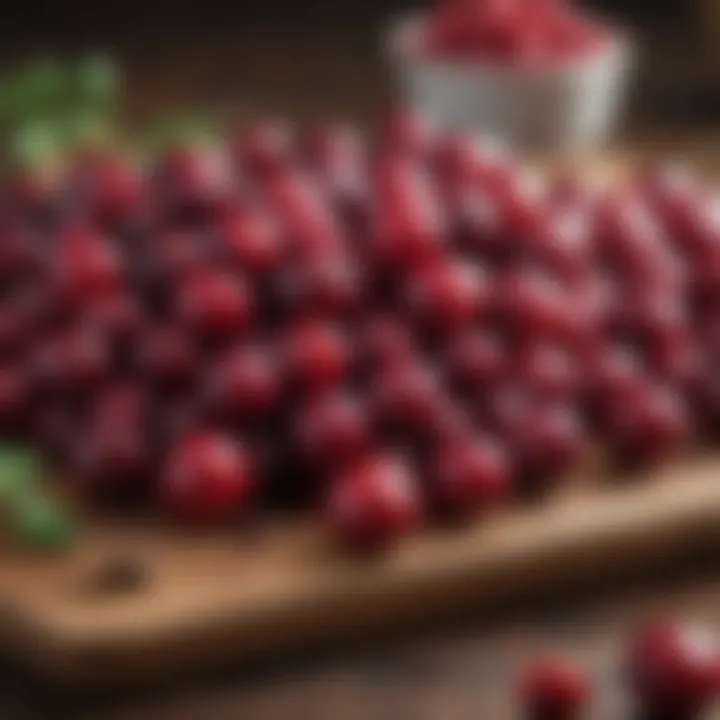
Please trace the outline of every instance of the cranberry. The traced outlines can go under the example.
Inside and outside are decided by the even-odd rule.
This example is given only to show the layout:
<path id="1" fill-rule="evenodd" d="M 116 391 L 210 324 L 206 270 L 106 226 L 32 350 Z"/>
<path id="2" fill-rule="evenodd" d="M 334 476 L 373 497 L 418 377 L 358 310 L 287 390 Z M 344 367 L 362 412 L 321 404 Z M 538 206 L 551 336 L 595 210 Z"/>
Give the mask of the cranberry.
<path id="1" fill-rule="evenodd" d="M 407 290 L 407 301 L 412 311 L 423 321 L 437 327 L 450 330 L 469 323 L 476 319 L 488 304 L 489 292 L 487 279 L 472 264 L 455 261 L 448 261 L 426 266 L 415 273 L 410 280 Z"/>
<path id="2" fill-rule="evenodd" d="M 452 377 L 459 386 L 468 388 L 489 387 L 500 379 L 507 370 L 506 364 L 507 354 L 504 344 L 497 335 L 488 331 L 470 329 L 456 333 L 450 338 L 446 354 L 445 362 Z"/>
<path id="3" fill-rule="evenodd" d="M 333 533 L 344 546 L 355 551 L 376 551 L 385 547 L 418 527 L 422 514 L 421 501 L 413 472 L 402 458 L 390 455 L 379 455 L 368 458 L 345 470 L 332 482 L 325 506 L 325 513 Z"/>
<path id="4" fill-rule="evenodd" d="M 281 286 L 279 290 L 283 297 L 285 305 L 290 312 L 306 315 L 324 316 L 337 318 L 346 316 L 358 308 L 363 298 L 363 279 L 361 269 L 345 253 L 331 252 L 309 261 L 302 262 L 289 267 L 280 279 Z"/>
<path id="5" fill-rule="evenodd" d="M 117 383 L 100 392 L 93 400 L 89 414 L 92 427 L 112 428 L 116 426 L 123 428 L 132 425 L 146 427 L 151 415 L 151 406 L 146 392 L 138 385 L 130 383 Z"/>
<path id="6" fill-rule="evenodd" d="M 179 288 L 177 302 L 179 316 L 188 327 L 202 336 L 211 337 L 227 337 L 244 330 L 252 323 L 255 312 L 255 302 L 252 291 L 244 280 L 228 272 L 220 270 L 203 270 L 194 274 Z"/>
<path id="7" fill-rule="evenodd" d="M 442 391 L 437 376 L 427 367 L 411 361 L 406 363 L 397 363 L 383 368 L 372 384 L 370 391 L 371 405 L 381 423 L 403 434 L 431 427 L 437 410 L 443 399 Z"/>
<path id="8" fill-rule="evenodd" d="M 407 157 L 411 159 L 428 159 L 432 152 L 436 141 L 436 133 L 425 117 L 409 109 L 403 108 L 395 108 L 383 120 L 380 132 L 380 147 L 385 155 L 398 155 Z"/>
<path id="9" fill-rule="evenodd" d="M 541 227 L 546 210 L 545 203 L 548 192 L 548 180 L 535 169 L 526 169 L 510 175 L 511 180 L 500 195 L 503 230 L 507 237 L 516 238 L 526 238 L 538 232 Z"/>
<path id="10" fill-rule="evenodd" d="M 430 258 L 437 258 L 447 240 L 447 220 L 441 206 L 439 197 L 426 171 L 409 162 L 401 160 L 385 161 L 379 166 L 375 188 L 372 235 L 372 254 L 381 267 L 394 269 L 422 263 Z"/>
<path id="11" fill-rule="evenodd" d="M 316 390 L 330 388 L 339 384 L 349 374 L 351 363 L 350 350 L 346 338 L 335 325 L 321 321 L 312 320 L 300 323 L 291 329 L 286 339 L 284 358 L 287 375 L 291 382 L 306 389 Z"/>
<path id="12" fill-rule="evenodd" d="M 441 444 L 436 453 L 430 488 L 432 499 L 441 512 L 455 518 L 464 518 L 494 506 L 506 496 L 510 488 L 511 474 L 509 460 L 498 444 L 488 438 L 450 439 Z"/>
<path id="13" fill-rule="evenodd" d="M 342 467 L 368 453 L 371 446 L 371 431 L 369 419 L 365 409 L 358 400 L 346 394 L 333 394 L 318 395 L 302 408 L 296 417 L 296 441 L 303 457 L 316 467 L 328 469 Z"/>
<path id="14" fill-rule="evenodd" d="M 170 516 L 182 521 L 196 523 L 208 523 L 229 520 L 246 510 L 254 488 L 254 464 L 249 450 L 241 443 L 228 436 L 200 430 L 183 437 L 171 450 L 163 468 L 160 483 L 160 501 Z"/>
<path id="15" fill-rule="evenodd" d="M 136 362 L 141 375 L 160 389 L 182 389 L 187 387 L 196 374 L 199 361 L 197 350 L 191 339 L 182 329 L 167 325 L 157 325 L 148 327 L 141 337 L 136 349 Z"/>
<path id="16" fill-rule="evenodd" d="M 641 711 L 647 716 L 661 720 L 692 720 L 700 717 L 705 708 L 718 693 L 720 676 L 720 658 L 716 644 L 706 629 L 696 626 L 665 621 L 651 624 L 641 629 L 632 640 L 627 661 L 628 682 Z"/>
<path id="17" fill-rule="evenodd" d="M 11 301 L 3 303 L 0 313 L 0 355 L 7 357 L 14 357 L 26 350 L 36 330 L 35 323 L 29 308 L 20 302 Z"/>
<path id="18" fill-rule="evenodd" d="M 153 452 L 147 427 L 135 421 L 122 421 L 118 419 L 114 422 L 98 425 L 88 428 L 82 437 L 72 459 L 73 469 L 78 475 L 84 490 L 92 498 L 99 501 L 116 502 L 120 500 L 135 500 L 142 494 L 143 486 L 147 487 L 145 482 L 153 468 Z"/>
<path id="19" fill-rule="evenodd" d="M 0 367 L 0 426 L 7 432 L 16 432 L 27 418 L 27 414 L 30 409 L 30 388 L 29 379 L 23 368 L 3 363 Z"/>
<path id="20" fill-rule="evenodd" d="M 171 215 L 184 217 L 215 212 L 227 206 L 235 191 L 234 182 L 228 164 L 221 153 L 208 148 L 185 146 L 175 146 L 166 152 L 155 169 L 151 181 L 151 191 L 163 212 Z"/>
<path id="21" fill-rule="evenodd" d="M 109 374 L 112 360 L 106 337 L 90 328 L 79 326 L 72 330 L 42 339 L 33 353 L 31 360 L 31 371 L 40 388 L 63 394 L 87 393 L 100 384 Z"/>
<path id="22" fill-rule="evenodd" d="M 122 269 L 120 257 L 111 244 L 104 238 L 90 231 L 78 231 L 62 239 L 54 260 L 52 275 L 61 298 L 82 306 L 117 293 L 122 285 Z"/>
<path id="23" fill-rule="evenodd" d="M 141 306 L 132 296 L 125 293 L 118 293 L 101 299 L 86 309 L 86 318 L 89 324 L 115 342 L 123 344 L 135 339 L 140 332 L 143 322 L 143 312 Z"/>
<path id="24" fill-rule="evenodd" d="M 519 691 L 525 717 L 529 720 L 578 720 L 584 715 L 592 693 L 591 683 L 585 673 L 574 664 L 562 658 L 550 657 L 536 660 L 526 668 L 521 677 Z"/>
<path id="25" fill-rule="evenodd" d="M 257 123 L 246 128 L 240 134 L 234 150 L 235 159 L 240 169 L 252 176 L 259 177 L 265 177 L 270 174 L 277 173 L 290 164 L 293 156 L 292 135 L 289 127 L 283 123 L 266 121 Z"/>
<path id="26" fill-rule="evenodd" d="M 370 371 L 396 364 L 410 361 L 415 355 L 416 350 L 413 336 L 407 325 L 394 315 L 378 313 L 367 317 L 360 327 L 357 344 L 357 349 L 362 361 Z"/>
<path id="27" fill-rule="evenodd" d="M 521 385 L 528 387 L 541 396 L 553 400 L 568 400 L 576 396 L 582 388 L 583 380 L 578 361 L 568 349 L 559 344 L 545 341 L 530 341 L 525 347 L 521 348 L 515 373 Z"/>
<path id="28" fill-rule="evenodd" d="M 267 415 L 277 404 L 280 392 L 277 362 L 269 348 L 256 344 L 241 346 L 233 349 L 222 357 L 218 361 L 205 375 L 204 395 L 206 403 L 213 414 L 227 419 L 240 418 L 254 418 Z"/>
<path id="29" fill-rule="evenodd" d="M 282 245 L 279 228 L 266 214 L 255 210 L 229 213 L 222 220 L 221 233 L 229 257 L 242 270 L 253 276 L 265 276 L 277 269 L 282 259 Z"/>
<path id="30" fill-rule="evenodd" d="M 692 428 L 688 410 L 680 395 L 671 388 L 641 380 L 630 392 L 608 399 L 607 416 L 607 433 L 611 448 L 619 464 L 633 467 L 651 464 L 674 454 L 684 447 L 690 438 Z"/>

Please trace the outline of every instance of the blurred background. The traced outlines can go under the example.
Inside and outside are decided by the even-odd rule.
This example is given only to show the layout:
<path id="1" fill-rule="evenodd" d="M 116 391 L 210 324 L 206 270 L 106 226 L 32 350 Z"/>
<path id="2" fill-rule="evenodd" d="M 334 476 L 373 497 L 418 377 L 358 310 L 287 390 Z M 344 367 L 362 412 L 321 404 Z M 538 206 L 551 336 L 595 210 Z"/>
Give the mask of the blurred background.
<path id="1" fill-rule="evenodd" d="M 1 59 L 5 66 L 33 50 L 66 52 L 97 47 L 114 49 L 129 73 L 129 113 L 138 117 L 172 106 L 199 103 L 291 115 L 298 118 L 331 115 L 361 120 L 373 118 L 387 98 L 388 81 L 380 52 L 380 31 L 391 14 L 417 5 L 403 0 L 269 0 L 253 3 L 229 3 L 213 0 L 200 3 L 190 0 L 130 0 L 95 3 L 78 0 L 62 2 L 10 0 L 4 4 Z M 720 119 L 720 5 L 714 0 L 588 0 L 582 5 L 615 18 L 635 29 L 642 45 L 637 91 L 634 95 L 628 128 L 637 135 L 670 127 L 699 129 Z"/>

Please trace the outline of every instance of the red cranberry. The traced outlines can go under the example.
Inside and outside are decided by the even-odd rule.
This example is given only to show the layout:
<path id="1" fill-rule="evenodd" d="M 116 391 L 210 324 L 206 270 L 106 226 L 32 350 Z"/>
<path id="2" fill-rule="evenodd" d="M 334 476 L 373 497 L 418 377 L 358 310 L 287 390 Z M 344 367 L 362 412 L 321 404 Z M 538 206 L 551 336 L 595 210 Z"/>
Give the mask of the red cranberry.
<path id="1" fill-rule="evenodd" d="M 157 387 L 165 389 L 180 389 L 188 386 L 196 374 L 199 360 L 197 351 L 190 337 L 180 329 L 169 325 L 155 325 L 148 328 L 143 334 L 137 346 L 137 366 L 143 376 Z"/>
<path id="2" fill-rule="evenodd" d="M 447 239 L 447 222 L 437 194 L 426 171 L 409 162 L 400 160 L 390 161 L 385 160 L 378 168 L 375 189 L 372 236 L 373 240 L 372 251 L 374 257 L 382 268 L 400 268 L 410 265 L 416 265 L 438 257 Z"/>
<path id="3" fill-rule="evenodd" d="M 154 172 L 152 179 L 151 189 L 162 210 L 172 215 L 199 212 L 214 212 L 227 206 L 235 190 L 233 177 L 223 154 L 208 148 L 185 146 L 177 146 L 170 149 L 160 161 Z"/>
<path id="4" fill-rule="evenodd" d="M 133 297 L 124 293 L 119 293 L 99 300 L 86 309 L 86 318 L 89 324 L 112 340 L 122 343 L 135 339 L 139 333 L 143 322 L 143 316 L 141 306 Z"/>
<path id="5" fill-rule="evenodd" d="M 392 111 L 384 118 L 380 132 L 380 142 L 381 150 L 386 154 L 400 155 L 413 159 L 428 159 L 434 148 L 436 137 L 435 130 L 423 116 L 408 109 L 398 108 Z"/>
<path id="6" fill-rule="evenodd" d="M 31 232 L 24 228 L 15 227 L 11 226 L 4 229 L 0 237 L 0 278 L 6 282 L 11 282 L 19 278 L 32 277 L 41 259 L 37 250 L 36 241 Z"/>
<path id="7" fill-rule="evenodd" d="M 579 720 L 583 717 L 591 698 L 592 690 L 590 681 L 584 672 L 574 664 L 561 658 L 544 658 L 535 661 L 527 667 L 521 677 L 519 690 L 521 703 L 527 720 Z"/>
<path id="8" fill-rule="evenodd" d="M 269 216 L 258 211 L 244 211 L 227 214 L 222 221 L 221 234 L 231 260 L 237 263 L 238 267 L 252 276 L 265 276 L 279 267 L 282 257 L 282 245 L 279 229 Z"/>
<path id="9" fill-rule="evenodd" d="M 129 383 L 119 383 L 109 387 L 97 395 L 93 400 L 89 415 L 92 428 L 101 427 L 106 428 L 135 426 L 146 427 L 150 417 L 151 409 L 147 394 L 140 386 Z"/>
<path id="10" fill-rule="evenodd" d="M 578 361 L 568 349 L 558 344 L 545 341 L 534 341 L 521 348 L 515 372 L 520 384 L 528 387 L 540 396 L 553 400 L 570 400 L 582 389 L 583 381 L 581 370 Z"/>
<path id="11" fill-rule="evenodd" d="M 421 430 L 432 426 L 434 417 L 443 397 L 441 388 L 437 376 L 428 368 L 411 361 L 407 363 L 397 363 L 383 368 L 371 386 L 370 394 L 372 406 L 379 420 L 384 424 L 403 433 Z"/>
<path id="12" fill-rule="evenodd" d="M 258 345 L 248 345 L 235 348 L 221 358 L 206 374 L 204 391 L 207 404 L 212 412 L 225 418 L 255 418 L 265 415 L 274 408 L 279 398 L 279 380 L 276 359 L 269 348 Z"/>
<path id="13" fill-rule="evenodd" d="M 357 551 L 375 551 L 383 548 L 415 529 L 420 522 L 422 513 L 421 502 L 414 474 L 403 459 L 390 455 L 379 455 L 367 459 L 344 471 L 333 481 L 325 506 L 325 513 L 333 533 L 345 547 Z"/>
<path id="14" fill-rule="evenodd" d="M 32 373 L 41 388 L 64 394 L 80 392 L 87 393 L 107 377 L 111 366 L 111 358 L 107 341 L 103 335 L 87 328 L 78 327 L 70 331 L 44 339 L 35 350 L 31 359 Z"/>
<path id="15" fill-rule="evenodd" d="M 61 297 L 82 306 L 118 293 L 122 283 L 122 271 L 120 257 L 112 245 L 103 238 L 90 231 L 79 231 L 62 240 L 57 252 L 52 270 L 54 280 Z"/>
<path id="16" fill-rule="evenodd" d="M 255 302 L 251 289 L 244 280 L 228 272 L 207 270 L 198 272 L 191 277 L 179 288 L 177 301 L 179 315 L 190 328 L 202 336 L 217 337 L 227 337 L 244 330 L 252 323 L 255 311 Z"/>
<path id="17" fill-rule="evenodd" d="M 161 232 L 154 241 L 150 253 L 149 265 L 150 281 L 162 281 L 166 279 L 172 282 L 182 282 L 206 263 L 208 253 L 204 243 L 204 239 L 199 233 L 183 230 Z"/>
<path id="18" fill-rule="evenodd" d="M 640 381 L 629 393 L 610 398 L 607 410 L 607 431 L 611 448 L 617 461 L 621 464 L 633 467 L 651 464 L 673 455 L 686 445 L 691 435 L 691 420 L 686 406 L 679 394 L 669 387 Z"/>
<path id="19" fill-rule="evenodd" d="M 0 426 L 7 432 L 17 431 L 20 424 L 27 419 L 27 413 L 30 409 L 30 388 L 29 379 L 23 368 L 5 364 L 0 367 Z"/>
<path id="20" fill-rule="evenodd" d="M 368 317 L 360 328 L 357 344 L 358 352 L 370 371 L 398 363 L 404 363 L 414 358 L 416 351 L 412 334 L 408 326 L 392 314 L 376 314 Z"/>
<path id="21" fill-rule="evenodd" d="M 287 374 L 291 382 L 304 388 L 316 390 L 330 388 L 339 384 L 349 374 L 351 362 L 350 351 L 346 338 L 335 325 L 314 320 L 301 323 L 291 329 L 286 339 L 284 359 Z"/>
<path id="22" fill-rule="evenodd" d="M 183 438 L 171 450 L 165 463 L 160 482 L 160 501 L 170 516 L 184 522 L 207 523 L 229 520 L 246 510 L 254 488 L 254 464 L 249 451 L 244 445 L 230 437 L 205 431 L 196 431 Z"/>
<path id="23" fill-rule="evenodd" d="M 4 302 L 0 314 L 0 355 L 13 358 L 26 349 L 34 334 L 35 322 L 30 309 L 20 302 Z"/>
<path id="24" fill-rule="evenodd" d="M 94 499 L 101 501 L 135 500 L 141 494 L 153 465 L 153 452 L 147 427 L 135 421 L 117 421 L 91 427 L 83 433 L 73 459 L 73 470 L 78 474 L 84 490 Z"/>
<path id="25" fill-rule="evenodd" d="M 526 169 L 511 175 L 512 181 L 504 188 L 504 192 L 500 195 L 502 219 L 502 225 L 506 236 L 513 238 L 527 238 L 537 233 L 542 226 L 544 215 L 546 211 L 545 202 L 548 191 L 548 179 L 533 169 Z"/>
<path id="26" fill-rule="evenodd" d="M 294 313 L 332 317 L 343 317 L 356 310 L 362 300 L 363 280 L 360 269 L 346 254 L 333 252 L 289 267 L 280 279 L 281 284 L 280 291 L 287 309 Z"/>
<path id="27" fill-rule="evenodd" d="M 469 323 L 476 319 L 488 303 L 489 292 L 487 280 L 476 267 L 468 263 L 446 261 L 437 264 L 429 265 L 417 271 L 411 279 L 407 289 L 407 300 L 410 307 L 420 319 L 434 326 L 449 330 Z"/>
<path id="28" fill-rule="evenodd" d="M 633 638 L 627 662 L 628 681 L 640 710 L 648 717 L 659 720 L 692 720 L 700 717 L 706 707 L 718 693 L 720 676 L 720 656 L 714 640 L 705 628 L 670 622 L 658 622 L 645 627 Z"/>
<path id="29" fill-rule="evenodd" d="M 504 498 L 510 490 L 511 474 L 508 458 L 499 446 L 489 439 L 457 439 L 447 440 L 437 449 L 431 483 L 430 495 L 441 513 L 457 518 L 464 518 L 494 506 Z"/>
<path id="30" fill-rule="evenodd" d="M 338 468 L 358 459 L 370 450 L 371 440 L 371 430 L 368 416 L 364 408 L 357 399 L 345 394 L 328 394 L 317 396 L 302 408 L 296 418 L 296 441 L 303 457 L 317 467 L 324 468 Z"/>
<path id="31" fill-rule="evenodd" d="M 497 335 L 488 331 L 468 329 L 464 331 L 456 333 L 450 338 L 445 361 L 452 377 L 461 386 L 474 388 L 483 387 L 489 387 L 498 380 L 507 370 L 507 353 L 503 343 Z"/>
<path id="32" fill-rule="evenodd" d="M 262 177 L 279 172 L 291 163 L 293 154 L 291 129 L 285 123 L 265 121 L 256 123 L 246 128 L 240 134 L 234 150 L 235 159 L 241 171 L 247 172 L 251 176 Z"/>

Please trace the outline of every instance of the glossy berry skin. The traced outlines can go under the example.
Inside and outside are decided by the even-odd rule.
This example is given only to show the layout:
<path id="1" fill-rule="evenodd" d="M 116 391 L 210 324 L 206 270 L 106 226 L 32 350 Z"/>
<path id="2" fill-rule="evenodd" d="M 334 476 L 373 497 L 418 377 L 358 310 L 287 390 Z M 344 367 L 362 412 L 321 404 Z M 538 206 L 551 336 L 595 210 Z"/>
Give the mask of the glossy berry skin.
<path id="1" fill-rule="evenodd" d="M 380 134 L 380 148 L 383 154 L 399 156 L 414 160 L 429 160 L 435 148 L 436 136 L 434 129 L 425 118 L 409 109 L 397 108 L 387 114 L 381 125 Z"/>
<path id="2" fill-rule="evenodd" d="M 283 361 L 287 378 L 291 386 L 297 387 L 304 391 L 314 392 L 334 387 L 340 384 L 350 371 L 352 363 L 350 348 L 344 334 L 334 324 L 318 320 L 302 321 L 290 329 L 284 343 Z"/>
<path id="3" fill-rule="evenodd" d="M 487 438 L 462 438 L 455 437 L 444 441 L 438 448 L 435 454 L 434 468 L 430 482 L 430 494 L 434 504 L 442 514 L 454 519 L 464 519 L 491 509 L 503 500 L 510 493 L 512 477 L 509 459 L 498 444 Z"/>
<path id="4" fill-rule="evenodd" d="M 635 468 L 654 464 L 679 452 L 689 441 L 694 430 L 686 404 L 681 396 L 671 388 L 645 381 L 639 383 L 626 394 L 611 399 L 607 414 L 606 431 L 612 454 L 620 465 Z"/>
<path id="5" fill-rule="evenodd" d="M 203 524 L 227 521 L 247 511 L 255 485 L 253 461 L 249 450 L 240 442 L 231 437 L 207 431 L 197 430 L 180 439 L 170 451 L 163 468 L 159 488 L 161 505 L 170 517 L 182 522 Z"/>
<path id="6" fill-rule="evenodd" d="M 467 330 L 455 333 L 449 340 L 445 355 L 445 365 L 451 377 L 458 387 L 473 390 L 490 387 L 494 383 L 500 380 L 508 370 L 508 360 L 506 347 L 499 337 L 492 332 L 474 329 Z"/>
<path id="7" fill-rule="evenodd" d="M 147 328 L 140 338 L 136 350 L 136 365 L 141 375 L 154 387 L 164 390 L 181 390 L 189 385 L 197 374 L 199 362 L 198 352 L 191 336 L 181 328 L 165 325 L 155 325 Z"/>
<path id="8" fill-rule="evenodd" d="M 472 264 L 457 262 L 442 262 L 426 266 L 416 272 L 410 280 L 406 293 L 408 306 L 421 322 L 446 330 L 454 329 L 470 323 L 479 316 L 488 304 L 489 291 L 487 279 Z"/>
<path id="9" fill-rule="evenodd" d="M 406 363 L 414 359 L 416 352 L 414 339 L 409 327 L 397 317 L 391 314 L 378 313 L 370 316 L 365 319 L 359 328 L 357 344 L 357 352 L 364 367 L 371 372 L 393 365 Z"/>
<path id="10" fill-rule="evenodd" d="M 361 461 L 340 473 L 332 482 L 324 507 L 325 517 L 333 535 L 342 546 L 355 552 L 374 552 L 384 549 L 417 528 L 422 516 L 422 505 L 414 474 L 403 458 L 391 455 L 376 455 Z"/>
<path id="11" fill-rule="evenodd" d="M 370 403 L 375 416 L 382 426 L 401 435 L 415 434 L 433 426 L 433 420 L 444 398 L 437 375 L 430 369 L 415 361 L 407 363 L 399 363 L 387 366 L 376 377 L 370 388 Z"/>
<path id="12" fill-rule="evenodd" d="M 227 212 L 221 223 L 220 233 L 227 258 L 242 271 L 253 277 L 264 277 L 276 270 L 282 261 L 283 250 L 279 227 L 266 214 L 257 210 Z"/>
<path id="13" fill-rule="evenodd" d="M 188 279 L 178 290 L 177 303 L 177 314 L 189 329 L 202 337 L 217 338 L 225 338 L 246 330 L 252 323 L 255 313 L 255 299 L 251 288 L 242 278 L 222 270 L 199 271 Z"/>
<path id="14" fill-rule="evenodd" d="M 523 709 L 523 718 L 530 720 L 579 720 L 584 717 L 592 695 L 591 682 L 583 671 L 571 662 L 561 658 L 542 658 L 535 661 L 526 668 L 520 678 L 519 687 L 520 703 Z"/>
<path id="15" fill-rule="evenodd" d="M 626 668 L 628 684 L 639 710 L 654 720 L 694 720 L 702 717 L 705 709 L 718 694 L 720 675 L 720 656 L 714 640 L 705 628 L 669 621 L 653 623 L 641 629 L 631 641 Z"/>
<path id="16" fill-rule="evenodd" d="M 226 420 L 243 420 L 263 418 L 274 409 L 280 398 L 280 380 L 277 360 L 270 348 L 259 345 L 251 344 L 232 349 L 221 357 L 206 371 L 203 386 L 204 403 L 213 417 Z"/>
<path id="17" fill-rule="evenodd" d="M 568 401 L 578 396 L 584 386 L 584 380 L 580 366 L 573 354 L 560 344 L 540 341 L 531 341 L 519 349 L 517 361 L 513 373 L 521 385 L 529 387 L 534 394 L 549 400 Z"/>
<path id="18" fill-rule="evenodd" d="M 301 407 L 296 417 L 296 428 L 295 437 L 298 448 L 302 457 L 315 467 L 325 470 L 337 470 L 368 454 L 371 449 L 372 433 L 369 417 L 366 410 L 358 400 L 346 394 L 332 393 L 318 396 L 310 400 L 305 406 Z"/>
<path id="19" fill-rule="evenodd" d="M 123 274 L 121 260 L 117 252 L 107 240 L 91 231 L 80 230 L 69 235 L 60 241 L 51 270 L 51 280 L 61 300 L 82 306 L 118 293 L 122 286 Z"/>
<path id="20" fill-rule="evenodd" d="M 254 178 L 265 178 L 270 175 L 279 173 L 293 162 L 293 149 L 292 134 L 290 128 L 284 123 L 272 121 L 263 121 L 251 125 L 240 132 L 233 151 L 237 168 L 242 173 Z"/>
<path id="21" fill-rule="evenodd" d="M 120 382 L 112 385 L 101 391 L 94 397 L 88 413 L 91 428 L 102 427 L 111 430 L 115 427 L 123 428 L 133 426 L 146 428 L 151 416 L 151 404 L 147 393 L 140 384 L 136 384 L 129 382 Z"/>

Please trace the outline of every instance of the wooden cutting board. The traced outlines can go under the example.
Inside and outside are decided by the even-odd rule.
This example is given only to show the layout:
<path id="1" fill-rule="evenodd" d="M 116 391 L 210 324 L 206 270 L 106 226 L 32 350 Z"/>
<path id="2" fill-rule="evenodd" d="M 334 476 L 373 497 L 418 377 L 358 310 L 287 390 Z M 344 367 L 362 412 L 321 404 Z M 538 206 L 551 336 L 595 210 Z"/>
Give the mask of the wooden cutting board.
<path id="1" fill-rule="evenodd" d="M 6 549 L 0 556 L 0 648 L 50 679 L 65 684 L 92 685 L 149 679 L 226 660 L 249 660 L 377 632 L 391 627 L 451 617 L 460 607 L 477 611 L 513 599 L 533 597 L 575 583 L 619 578 L 623 574 L 720 546 L 720 456 L 704 455 L 655 471 L 651 477 L 620 482 L 588 473 L 537 505 L 513 507 L 461 529 L 425 531 L 379 559 L 357 560 L 340 555 L 320 526 L 309 521 L 279 524 L 231 534 L 195 535 L 160 527 L 157 523 L 91 524 L 78 547 L 60 558 L 29 558 Z M 137 587 L 115 592 L 94 590 L 90 581 L 104 564 L 128 557 L 138 558 L 147 575 Z"/>

